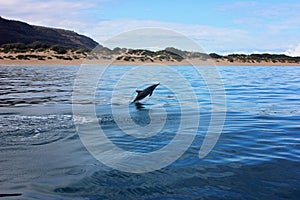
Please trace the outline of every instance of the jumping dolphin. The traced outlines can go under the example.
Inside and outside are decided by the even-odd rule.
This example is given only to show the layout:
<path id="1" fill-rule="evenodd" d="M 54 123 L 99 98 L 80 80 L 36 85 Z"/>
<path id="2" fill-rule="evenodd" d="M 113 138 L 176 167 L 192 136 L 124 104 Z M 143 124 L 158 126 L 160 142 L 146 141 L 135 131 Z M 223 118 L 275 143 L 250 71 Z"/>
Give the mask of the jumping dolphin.
<path id="1" fill-rule="evenodd" d="M 150 96 L 151 96 L 154 90 L 160 83 L 156 84 L 155 84 L 151 86 L 150 86 L 143 90 L 136 90 L 137 94 L 138 93 L 136 97 L 132 103 L 134 103 L 143 99 L 149 95 Z"/>

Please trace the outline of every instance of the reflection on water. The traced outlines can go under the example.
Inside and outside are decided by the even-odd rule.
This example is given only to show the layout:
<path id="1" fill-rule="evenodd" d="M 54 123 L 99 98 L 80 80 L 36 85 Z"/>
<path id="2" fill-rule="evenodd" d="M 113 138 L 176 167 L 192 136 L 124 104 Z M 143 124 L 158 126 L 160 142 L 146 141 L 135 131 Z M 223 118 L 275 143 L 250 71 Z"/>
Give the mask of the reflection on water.
<path id="1" fill-rule="evenodd" d="M 300 68 L 294 67 L 219 67 L 226 92 L 227 106 L 227 115 L 221 137 L 212 152 L 203 159 L 198 159 L 198 153 L 211 118 L 211 105 L 209 92 L 203 82 L 191 67 L 174 67 L 187 78 L 199 100 L 200 110 L 200 121 L 196 138 L 188 150 L 175 162 L 169 166 L 157 171 L 141 174 L 134 174 L 117 171 L 107 167 L 100 163 L 87 152 L 77 135 L 73 120 L 86 126 L 92 131 L 97 125 L 101 125 L 109 139 L 122 148 L 129 151 L 150 152 L 161 148 L 172 140 L 177 129 L 180 118 L 180 106 L 175 94 L 165 87 L 158 87 L 152 97 L 138 104 L 127 104 L 134 98 L 135 90 L 145 87 L 143 81 L 135 88 L 130 88 L 131 93 L 122 94 L 127 85 L 120 86 L 118 93 L 112 94 L 116 81 L 134 67 L 113 67 L 107 71 L 96 93 L 96 100 L 83 98 L 78 102 L 83 108 L 96 102 L 97 122 L 92 118 L 80 116 L 74 119 L 71 109 L 72 88 L 78 66 L 0 66 L 0 197 L 7 195 L 11 199 L 20 199 L 20 195 L 25 199 L 140 199 L 299 199 L 299 195 L 300 165 L 300 150 L 299 146 L 300 130 L 300 94 Z M 143 138 L 138 138 L 122 133 L 116 124 L 116 120 L 123 122 L 124 128 L 131 129 L 130 120 L 143 127 L 152 122 L 148 113 L 154 111 L 155 117 L 159 120 L 161 107 L 167 112 L 167 123 L 159 134 Z M 184 106 L 190 107 L 189 119 L 193 121 L 194 110 L 189 101 L 189 94 L 182 92 L 185 96 Z M 118 119 L 114 118 L 110 109 L 112 104 L 119 110 Z M 130 119 L 125 112 L 128 108 L 130 112 Z"/>
<path id="2" fill-rule="evenodd" d="M 139 109 L 144 109 L 145 108 L 144 104 L 137 102 L 136 104 L 135 102 L 136 109 L 141 110 Z"/>

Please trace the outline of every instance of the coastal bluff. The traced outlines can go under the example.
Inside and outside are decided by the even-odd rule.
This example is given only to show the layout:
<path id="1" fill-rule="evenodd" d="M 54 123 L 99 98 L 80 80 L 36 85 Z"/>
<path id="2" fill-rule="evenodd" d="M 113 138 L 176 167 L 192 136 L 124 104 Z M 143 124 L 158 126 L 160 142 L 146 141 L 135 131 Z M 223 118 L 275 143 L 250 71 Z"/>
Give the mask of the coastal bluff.
<path id="1" fill-rule="evenodd" d="M 37 41 L 43 43 L 50 45 L 58 45 L 71 47 L 75 48 L 79 48 L 92 49 L 99 45 L 97 42 L 87 36 L 81 35 L 73 31 L 55 28 L 51 28 L 47 27 L 31 25 L 24 22 L 14 20 L 10 20 L 0 17 L 0 46 L 4 44 L 18 43 L 29 44 L 33 43 Z"/>

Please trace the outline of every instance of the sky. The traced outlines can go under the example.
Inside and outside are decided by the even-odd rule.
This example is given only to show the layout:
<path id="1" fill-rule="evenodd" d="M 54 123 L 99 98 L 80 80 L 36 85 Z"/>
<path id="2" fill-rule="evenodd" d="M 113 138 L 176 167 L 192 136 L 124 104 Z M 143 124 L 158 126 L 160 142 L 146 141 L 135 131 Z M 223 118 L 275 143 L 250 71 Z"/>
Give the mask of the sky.
<path id="1" fill-rule="evenodd" d="M 282 53 L 293 56 L 300 56 L 300 0 L 255 0 L 251 1 L 223 0 L 206 1 L 194 0 L 153 0 L 149 1 L 143 0 L 52 0 L 0 0 L 0 12 L 2 17 L 9 19 L 21 20 L 31 24 L 68 29 L 72 30 L 90 37 L 102 44 L 109 39 L 125 32 L 135 30 L 141 28 L 159 28 L 174 31 L 192 40 L 196 43 L 208 53 L 215 52 L 220 54 L 239 53 Z"/>

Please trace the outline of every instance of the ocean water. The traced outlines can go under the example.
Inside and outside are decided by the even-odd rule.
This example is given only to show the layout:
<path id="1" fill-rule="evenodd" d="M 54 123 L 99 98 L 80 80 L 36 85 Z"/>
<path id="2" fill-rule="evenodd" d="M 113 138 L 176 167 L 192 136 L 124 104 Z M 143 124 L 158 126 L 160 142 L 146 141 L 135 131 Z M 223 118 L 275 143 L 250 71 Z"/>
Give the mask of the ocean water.
<path id="1" fill-rule="evenodd" d="M 217 67 L 225 90 L 226 106 L 226 114 L 223 128 L 216 144 L 210 153 L 205 158 L 199 158 L 199 151 L 212 119 L 212 101 L 210 92 L 201 76 L 191 67 L 183 66 L 176 66 L 173 73 L 161 71 L 157 76 L 157 68 L 149 66 L 146 75 L 137 76 L 134 72 L 138 67 L 126 66 L 112 66 L 106 70 L 102 77 L 97 83 L 93 98 L 87 94 L 93 80 L 80 79 L 78 75 L 79 66 L 0 66 L 0 199 L 60 199 L 181 199 L 300 199 L 300 68 L 287 66 L 255 66 Z M 192 143 L 186 148 L 177 141 L 176 149 L 184 152 L 178 159 L 163 168 L 145 173 L 133 173 L 120 171 L 97 160 L 85 147 L 78 132 L 78 125 L 88 132 L 97 132 L 101 128 L 109 140 L 119 148 L 132 152 L 147 153 L 159 150 L 171 143 L 176 137 L 184 110 L 186 119 L 183 131 L 188 136 L 196 130 Z M 129 104 L 135 95 L 135 91 L 158 81 L 162 83 L 154 92 L 151 98 L 146 99 L 139 104 Z M 95 110 L 95 117 L 84 116 L 74 116 L 72 105 L 84 111 L 92 105 Z M 86 94 L 73 98 L 75 79 L 88 89 Z M 147 135 L 147 131 L 140 133 L 138 128 L 152 124 L 151 130 L 161 125 L 161 120 L 164 124 L 156 135 Z M 187 82 L 193 92 L 185 88 L 176 74 L 180 74 Z M 130 163 L 138 166 L 146 161 Z M 198 107 L 192 104 L 195 95 Z M 149 166 L 154 165 L 153 161 L 147 161 Z M 170 81 L 164 83 L 163 77 Z M 165 150 L 166 155 L 173 153 Z M 100 142 L 100 149 L 104 145 Z"/>

